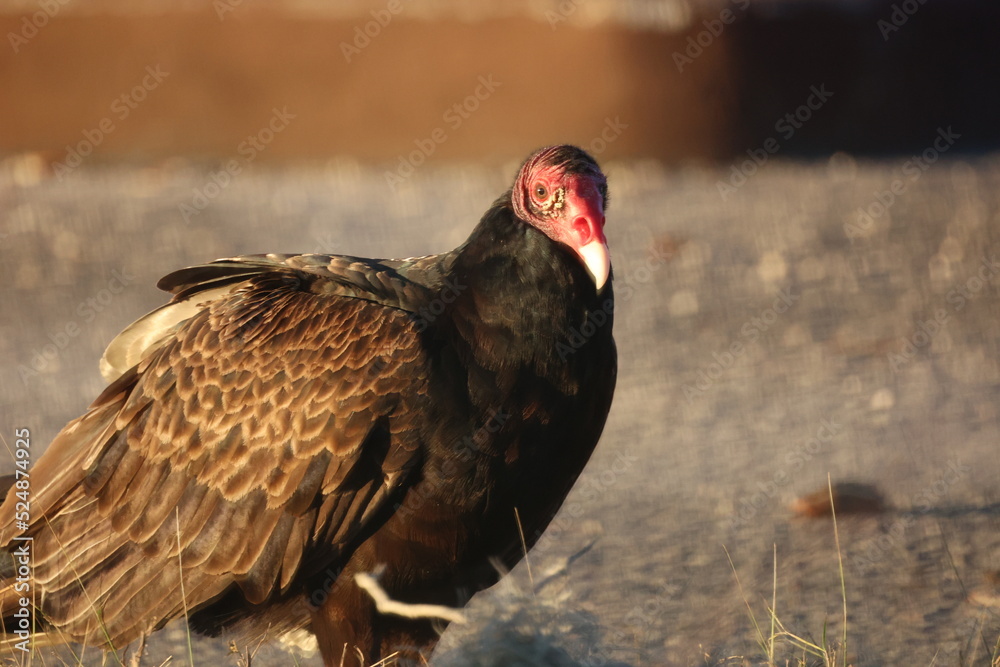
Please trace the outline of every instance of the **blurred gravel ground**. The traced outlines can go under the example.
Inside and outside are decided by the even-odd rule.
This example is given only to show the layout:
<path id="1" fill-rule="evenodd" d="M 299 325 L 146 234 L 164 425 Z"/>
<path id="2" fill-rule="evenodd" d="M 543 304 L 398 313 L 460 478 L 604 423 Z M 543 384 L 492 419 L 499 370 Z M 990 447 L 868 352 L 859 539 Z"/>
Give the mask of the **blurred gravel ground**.
<path id="1" fill-rule="evenodd" d="M 615 327 L 622 365 L 615 404 L 599 450 L 555 523 L 530 556 L 535 584 L 577 556 L 533 598 L 523 563 L 506 583 L 476 599 L 470 609 L 476 629 L 525 605 L 519 624 L 556 637 L 552 665 L 563 652 L 589 664 L 710 665 L 731 656 L 761 657 L 723 546 L 727 548 L 759 617 L 771 595 L 773 552 L 777 551 L 777 611 L 789 630 L 818 640 L 826 622 L 830 637 L 840 637 L 841 599 L 832 521 L 794 518 L 788 504 L 832 480 L 877 484 L 892 509 L 877 515 L 844 516 L 839 520 L 849 608 L 849 651 L 856 666 L 989 664 L 986 654 L 1000 633 L 1000 610 L 977 607 L 966 596 L 1000 566 L 1000 462 L 998 448 L 1000 264 L 1000 156 L 940 160 L 914 180 L 903 169 L 906 158 L 860 163 L 840 154 L 827 162 L 767 164 L 723 200 L 716 183 L 731 174 L 729 167 L 667 170 L 654 163 L 607 164 L 612 194 L 609 224 L 619 308 Z M 244 172 L 187 223 L 178 207 L 207 185 L 209 170 L 180 163 L 146 169 L 82 168 L 61 182 L 43 174 L 30 156 L 0 164 L 0 406 L 0 432 L 11 447 L 15 428 L 29 428 L 36 454 L 104 388 L 96 364 L 106 343 L 132 320 L 165 301 L 154 282 L 172 269 L 222 256 L 265 251 L 321 252 L 400 257 L 442 251 L 460 243 L 492 200 L 506 187 L 516 167 L 425 167 L 394 193 L 379 171 L 343 161 L 319 167 Z M 187 661 L 184 626 L 175 624 L 152 640 L 146 664 Z M 441 646 L 446 664 L 513 664 L 471 658 L 475 630 L 453 627 Z M 223 640 L 194 640 L 195 664 L 236 665 Z M 887 210 L 868 221 L 858 216 L 859 206 L 878 214 L 876 195 L 896 182 L 898 193 Z M 293 664 L 291 658 L 274 647 L 263 649 L 254 666 Z M 82 663 L 100 664 L 92 650 Z"/>

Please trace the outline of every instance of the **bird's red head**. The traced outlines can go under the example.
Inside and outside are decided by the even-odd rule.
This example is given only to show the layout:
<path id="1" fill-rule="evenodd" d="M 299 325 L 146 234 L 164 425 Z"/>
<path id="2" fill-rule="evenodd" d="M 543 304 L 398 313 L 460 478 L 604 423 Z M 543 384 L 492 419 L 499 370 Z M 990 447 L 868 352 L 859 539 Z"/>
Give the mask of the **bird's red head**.
<path id="1" fill-rule="evenodd" d="M 606 179 L 595 160 L 584 151 L 574 146 L 561 145 L 540 149 L 527 159 L 520 169 L 512 191 L 512 203 L 517 216 L 555 241 L 571 248 L 578 256 L 599 290 L 604 286 L 610 272 L 610 255 L 603 229 L 608 198 Z"/>

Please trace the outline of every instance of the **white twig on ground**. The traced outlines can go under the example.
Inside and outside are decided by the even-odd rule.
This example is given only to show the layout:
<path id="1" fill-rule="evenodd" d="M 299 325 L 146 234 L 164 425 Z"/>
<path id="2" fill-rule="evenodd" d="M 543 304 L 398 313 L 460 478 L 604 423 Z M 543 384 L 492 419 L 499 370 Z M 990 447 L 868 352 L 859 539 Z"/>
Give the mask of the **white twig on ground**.
<path id="1" fill-rule="evenodd" d="M 459 610 L 442 605 L 426 604 L 411 604 L 392 600 L 380 585 L 375 577 L 368 573 L 360 573 L 355 576 L 356 584 L 371 596 L 379 612 L 413 619 L 420 618 L 436 618 L 459 624 L 466 624 L 466 618 Z"/>

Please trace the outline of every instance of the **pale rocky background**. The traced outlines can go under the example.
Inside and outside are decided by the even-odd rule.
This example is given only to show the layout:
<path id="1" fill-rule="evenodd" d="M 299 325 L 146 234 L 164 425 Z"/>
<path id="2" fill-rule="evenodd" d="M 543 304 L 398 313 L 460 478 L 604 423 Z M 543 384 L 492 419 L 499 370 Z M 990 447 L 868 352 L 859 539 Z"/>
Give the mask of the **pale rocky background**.
<path id="1" fill-rule="evenodd" d="M 357 55 L 342 51 L 389 1 L 95 0 L 89 3 L 0 0 L 0 436 L 12 448 L 15 428 L 29 428 L 36 454 L 103 389 L 96 362 L 116 332 L 166 299 L 154 283 L 173 269 L 219 257 L 270 251 L 410 256 L 447 250 L 461 243 L 490 203 L 508 187 L 520 160 L 538 145 L 571 141 L 592 150 L 609 175 L 612 195 L 608 226 L 619 306 L 615 327 L 621 367 L 615 403 L 600 446 L 567 505 L 525 563 L 468 607 L 469 625 L 447 630 L 432 665 L 579 665 L 627 667 L 763 664 L 763 657 L 730 561 L 762 628 L 773 595 L 786 630 L 817 642 L 843 634 L 841 587 L 833 521 L 797 517 L 789 505 L 833 481 L 874 485 L 889 509 L 838 518 L 848 609 L 848 657 L 854 666 L 986 666 L 1000 636 L 1000 432 L 1000 124 L 1000 50 L 995 47 L 1000 6 L 988 0 L 683 0 L 468 2 L 406 2 Z M 216 175 L 271 118 L 276 108 L 296 116 L 222 188 Z M 142 665 L 189 663 L 185 626 L 177 622 L 152 638 Z M 193 667 L 238 665 L 226 640 L 192 639 Z M 455 128 L 443 115 L 491 76 L 502 84 Z M 447 135 L 395 189 L 385 178 L 439 127 Z M 150 66 L 170 73 L 123 119 L 114 103 L 141 83 Z M 94 650 L 39 653 L 32 665 L 118 664 Z M 58 165 L 106 118 L 115 126 L 69 174 Z M 256 667 L 321 664 L 319 660 L 264 645 L 251 662 Z M 24 44 L 10 41 L 41 10 L 44 23 Z M 801 110 L 815 86 L 834 94 L 818 108 Z M 808 116 L 790 136 L 777 125 L 789 112 Z M 676 57 L 700 38 L 702 50 L 681 68 Z M 959 135 L 943 154 L 933 142 L 948 132 Z M 896 31 L 880 25 L 905 3 Z M 775 663 L 803 655 L 783 645 Z"/>

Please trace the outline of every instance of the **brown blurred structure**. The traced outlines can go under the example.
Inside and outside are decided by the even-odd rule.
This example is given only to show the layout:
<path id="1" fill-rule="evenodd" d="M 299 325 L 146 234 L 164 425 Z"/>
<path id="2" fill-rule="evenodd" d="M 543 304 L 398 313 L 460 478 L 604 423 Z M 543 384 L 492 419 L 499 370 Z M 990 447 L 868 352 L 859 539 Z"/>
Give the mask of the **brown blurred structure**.
<path id="1" fill-rule="evenodd" d="M 168 11 L 161 2 L 156 12 L 81 12 L 54 0 L 0 16 L 5 45 L 0 50 L 0 153 L 39 151 L 52 163 L 83 160 L 153 160 L 176 154 L 224 161 L 228 158 L 282 160 L 346 154 L 377 162 L 512 158 L 539 144 L 570 141 L 607 156 L 650 156 L 672 161 L 691 158 L 722 159 L 758 149 L 771 137 L 784 154 L 922 150 L 940 127 L 952 126 L 962 137 L 958 150 L 976 150 L 998 144 L 996 112 L 1000 105 L 1000 51 L 992 46 L 1000 9 L 990 2 L 754 2 L 739 0 L 701 5 L 667 29 L 651 25 L 641 30 L 614 20 L 582 25 L 574 0 L 526 14 L 427 20 L 403 0 L 370 3 L 351 15 L 298 11 L 227 0 Z M 812 97 L 814 90 L 829 91 L 830 96 Z"/>

